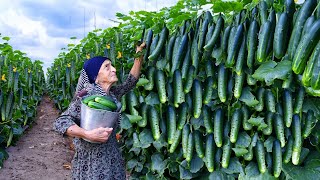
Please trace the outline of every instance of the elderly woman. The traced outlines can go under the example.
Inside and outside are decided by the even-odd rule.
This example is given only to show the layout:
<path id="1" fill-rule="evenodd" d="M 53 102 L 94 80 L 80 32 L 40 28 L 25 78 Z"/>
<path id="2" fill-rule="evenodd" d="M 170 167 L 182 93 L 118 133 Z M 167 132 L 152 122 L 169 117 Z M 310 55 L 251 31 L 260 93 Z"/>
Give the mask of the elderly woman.
<path id="1" fill-rule="evenodd" d="M 78 126 L 80 123 L 81 101 L 82 97 L 90 95 L 109 95 L 114 99 L 118 107 L 117 111 L 120 112 L 121 108 L 120 100 L 122 96 L 132 89 L 135 85 L 140 75 L 143 57 L 137 58 L 134 60 L 134 64 L 126 81 L 122 85 L 111 86 L 118 81 L 115 68 L 111 63 L 110 59 L 103 57 L 93 57 L 93 58 L 85 62 L 83 69 L 79 78 L 76 90 L 76 95 L 70 104 L 67 110 L 60 115 L 56 120 L 54 124 L 54 129 L 61 134 L 74 137 L 73 142 L 74 143 L 76 152 L 72 161 L 72 179 L 126 179 L 125 163 L 117 143 L 115 130 L 118 126 L 118 122 L 111 128 L 106 128 L 102 127 L 91 130 L 86 130 Z M 145 45 L 144 43 L 137 47 L 136 52 L 141 52 Z M 83 139 L 98 143 L 91 143 Z"/>

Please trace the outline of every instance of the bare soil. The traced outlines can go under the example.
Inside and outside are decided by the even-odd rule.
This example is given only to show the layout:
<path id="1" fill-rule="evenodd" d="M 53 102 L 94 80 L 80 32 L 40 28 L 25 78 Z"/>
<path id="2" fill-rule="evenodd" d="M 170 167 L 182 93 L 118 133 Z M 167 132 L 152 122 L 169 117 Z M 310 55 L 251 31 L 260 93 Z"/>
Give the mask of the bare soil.
<path id="1" fill-rule="evenodd" d="M 15 179 L 36 180 L 64 180 L 71 179 L 71 161 L 74 153 L 72 145 L 72 139 L 67 137 L 64 138 L 53 130 L 53 123 L 59 115 L 59 111 L 54 107 L 54 103 L 48 96 L 44 96 L 40 104 L 37 109 L 37 115 L 35 121 L 24 133 L 15 146 L 11 146 L 7 150 L 9 157 L 4 163 L 3 167 L 0 171 L 0 180 L 11 180 Z"/>

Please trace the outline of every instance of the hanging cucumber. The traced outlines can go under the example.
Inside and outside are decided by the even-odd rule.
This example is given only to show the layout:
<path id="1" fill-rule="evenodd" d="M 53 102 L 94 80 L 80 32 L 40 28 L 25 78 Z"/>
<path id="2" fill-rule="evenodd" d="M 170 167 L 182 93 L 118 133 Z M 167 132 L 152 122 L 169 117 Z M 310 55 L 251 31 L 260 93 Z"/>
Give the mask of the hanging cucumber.
<path id="1" fill-rule="evenodd" d="M 248 131 L 252 129 L 252 126 L 248 121 L 251 115 L 250 112 L 249 108 L 245 105 L 244 104 L 241 108 L 243 117 L 242 121 L 242 125 L 244 130 Z"/>
<path id="2" fill-rule="evenodd" d="M 266 109 L 271 112 L 275 113 L 276 111 L 276 100 L 274 95 L 270 89 L 266 89 L 265 92 L 265 99 Z"/>
<path id="3" fill-rule="evenodd" d="M 289 136 L 288 139 L 286 146 L 285 151 L 283 155 L 283 162 L 287 164 L 289 161 L 290 163 L 291 157 L 292 159 L 293 145 L 293 137 L 291 136 Z"/>
<path id="4" fill-rule="evenodd" d="M 177 129 L 181 130 L 181 128 L 182 130 L 187 120 L 188 112 L 188 104 L 185 102 L 180 105 L 182 106 L 179 106 L 178 112 Z"/>
<path id="5" fill-rule="evenodd" d="M 185 95 L 183 91 L 182 78 L 181 73 L 179 69 L 178 69 L 176 70 L 175 70 L 173 78 L 173 87 L 174 97 L 173 95 L 174 101 L 174 105 L 177 109 L 181 103 L 185 102 Z"/>
<path id="6" fill-rule="evenodd" d="M 159 99 L 161 103 L 165 103 L 167 101 L 166 88 L 166 84 L 165 86 L 166 81 L 164 73 L 162 70 L 156 70 L 155 73 L 155 82 L 157 89 L 159 97 Z"/>
<path id="7" fill-rule="evenodd" d="M 302 108 L 305 94 L 305 90 L 303 86 L 300 86 L 296 95 L 296 96 L 293 109 L 293 113 L 296 114 L 300 114 L 301 111 L 302 113 Z"/>
<path id="8" fill-rule="evenodd" d="M 293 147 L 292 158 L 292 162 L 294 165 L 298 165 L 301 152 L 302 144 L 301 127 L 301 123 L 299 115 L 295 114 L 293 117 L 292 127 L 293 139 Z"/>
<path id="9" fill-rule="evenodd" d="M 215 150 L 215 146 L 214 141 L 213 134 L 208 134 L 206 137 L 206 141 L 205 146 L 206 144 L 205 153 L 205 159 L 204 161 L 209 172 L 213 172 L 214 170 L 214 162 Z"/>
<path id="10" fill-rule="evenodd" d="M 230 142 L 232 143 L 236 143 L 237 139 L 238 139 L 238 135 L 241 124 L 241 121 L 243 117 L 242 116 L 242 111 L 240 109 L 236 109 L 233 113 L 231 120 L 231 124 L 230 137 Z"/>
<path id="11" fill-rule="evenodd" d="M 195 68 L 194 66 L 190 66 L 188 71 L 188 75 L 186 81 L 184 83 L 184 93 L 186 94 L 190 92 L 192 88 L 192 86 L 194 79 Z"/>
<path id="12" fill-rule="evenodd" d="M 166 116 L 167 122 L 167 138 L 168 138 L 167 140 L 168 144 L 172 144 L 173 143 L 174 135 L 175 137 L 176 127 L 176 113 L 174 107 L 170 105 L 169 106 L 168 104 L 166 114 L 168 115 Z"/>
<path id="13" fill-rule="evenodd" d="M 228 68 L 232 68 L 235 63 L 235 59 L 237 56 L 239 52 L 239 51 L 242 41 L 244 31 L 244 27 L 243 24 L 241 24 L 238 26 L 233 39 L 232 44 L 228 44 L 231 46 L 229 51 L 228 52 L 227 61 L 226 59 L 225 66 Z"/>
<path id="14" fill-rule="evenodd" d="M 208 43 L 204 46 L 205 51 L 207 51 L 211 52 L 215 44 L 218 39 L 218 37 L 219 37 L 224 25 L 224 20 L 221 14 L 220 14 L 217 21 L 216 26 L 214 30 L 213 34 L 210 39 Z"/>
<path id="15" fill-rule="evenodd" d="M 266 164 L 266 159 L 264 158 L 266 158 L 264 146 L 263 142 L 260 140 L 258 140 L 255 148 L 255 153 L 258 166 L 260 173 L 265 173 L 267 169 Z"/>
<path id="16" fill-rule="evenodd" d="M 245 78 L 245 72 L 241 72 L 241 74 L 240 75 L 236 74 L 235 75 L 235 82 L 234 93 L 234 97 L 237 99 L 239 99 L 241 96 L 244 82 Z"/>
<path id="17" fill-rule="evenodd" d="M 310 15 L 311 15 L 317 4 L 316 0 L 309 0 L 305 2 L 300 9 L 298 14 L 297 15 L 292 32 L 289 42 L 288 51 L 289 59 L 293 59 L 295 55 L 297 50 L 299 51 L 299 49 L 297 49 L 298 45 L 301 40 L 301 36 L 305 22 Z M 296 69 L 293 71 L 297 71 L 296 67 L 292 69 Z"/>
<path id="18" fill-rule="evenodd" d="M 213 88 L 214 80 L 212 76 L 209 76 L 205 81 L 205 85 L 206 85 L 204 90 L 203 99 L 203 104 L 208 104 L 210 101 L 211 103 L 213 91 L 214 90 Z"/>
<path id="19" fill-rule="evenodd" d="M 282 118 L 279 114 L 275 114 L 274 117 L 273 123 L 276 134 L 277 139 L 280 141 L 281 145 L 281 147 L 284 147 L 286 143 L 285 142 L 284 127 L 283 119 Z"/>
<path id="20" fill-rule="evenodd" d="M 267 127 L 262 130 L 264 135 L 271 135 L 273 129 L 272 126 L 273 128 L 273 123 L 274 113 L 270 112 L 267 112 L 267 115 L 265 116 L 266 120 L 265 120 L 267 124 Z"/>
<path id="21" fill-rule="evenodd" d="M 168 36 L 169 32 L 169 31 L 165 25 L 162 29 L 158 42 L 155 48 L 152 52 L 150 56 L 148 58 L 153 61 L 157 59 L 160 54 L 161 51 L 163 47 L 164 46 Z"/>
<path id="22" fill-rule="evenodd" d="M 204 126 L 206 130 L 206 133 L 209 134 L 214 132 L 213 122 L 212 119 L 211 115 L 211 111 L 207 105 L 204 105 L 202 109 L 203 120 Z"/>
<path id="23" fill-rule="evenodd" d="M 187 156 L 188 140 L 188 139 L 190 132 L 190 128 L 189 124 L 185 124 L 182 131 L 182 140 L 181 145 L 182 143 L 183 157 L 186 158 Z"/>
<path id="24" fill-rule="evenodd" d="M 310 29 L 309 33 L 308 33 L 301 37 L 302 38 L 298 45 L 297 44 L 297 48 L 295 51 L 293 58 L 292 66 L 292 70 L 297 74 L 302 74 L 305 69 L 305 66 L 309 58 L 311 53 L 320 39 L 320 19 L 316 21 L 315 21 Z"/>
<path id="25" fill-rule="evenodd" d="M 224 117 L 223 109 L 220 108 L 215 111 L 214 124 L 214 139 L 217 147 L 222 147 L 223 141 L 223 129 L 224 119 L 223 115 Z"/>
<path id="26" fill-rule="evenodd" d="M 195 147 L 198 157 L 203 158 L 204 158 L 205 152 L 203 145 L 203 140 L 202 142 L 203 137 L 197 129 L 196 131 L 195 129 L 194 134 Z"/>
<path id="27" fill-rule="evenodd" d="M 257 61 L 261 63 L 261 62 L 265 62 L 268 55 L 267 52 L 268 43 L 271 35 L 272 25 L 270 21 L 266 21 L 266 22 L 262 24 L 261 29 L 260 28 L 258 39 L 259 39 L 257 53 Z"/>
<path id="28" fill-rule="evenodd" d="M 197 79 L 195 79 L 193 83 L 192 89 L 193 99 L 193 114 L 194 118 L 199 118 L 201 114 L 202 102 L 202 91 L 201 82 Z"/>
<path id="29" fill-rule="evenodd" d="M 170 153 L 174 153 L 179 144 L 180 144 L 181 140 L 182 130 L 177 130 L 174 135 L 173 141 L 170 147 L 169 152 Z"/>
<path id="30" fill-rule="evenodd" d="M 150 122 L 151 129 L 154 140 L 158 140 L 159 139 L 161 134 L 160 133 L 160 128 L 159 126 L 160 118 L 158 113 L 154 106 L 148 106 L 148 119 Z"/>
<path id="31" fill-rule="evenodd" d="M 218 74 L 218 95 L 221 102 L 225 102 L 227 98 L 227 70 L 224 65 L 225 64 L 221 64 L 219 65 Z"/>
<path id="32" fill-rule="evenodd" d="M 293 103 L 292 101 L 293 99 L 291 91 L 287 89 L 285 89 L 283 93 L 283 103 L 284 117 L 283 115 L 284 122 L 287 128 L 288 126 L 288 129 L 291 125 L 293 113 Z"/>
<path id="33" fill-rule="evenodd" d="M 231 154 L 231 145 L 232 145 L 229 138 L 225 138 L 225 142 L 222 148 L 222 157 L 221 164 L 223 168 L 228 168 L 230 160 Z"/>
<path id="34" fill-rule="evenodd" d="M 277 24 L 275 28 L 274 39 L 273 44 L 273 48 L 274 56 L 279 59 L 281 59 L 285 54 L 287 50 L 288 42 L 287 36 L 289 29 L 289 18 L 287 13 L 286 12 L 282 12 L 280 16 Z"/>
<path id="35" fill-rule="evenodd" d="M 320 54 L 320 40 L 317 45 L 313 51 L 310 58 L 307 63 L 306 68 L 304 70 L 302 77 L 302 82 L 304 86 L 309 87 L 311 86 L 311 79 L 314 73 L 313 72 L 315 71 L 316 65 L 319 60 L 318 61 Z M 316 75 L 316 72 L 315 73 Z"/>
<path id="36" fill-rule="evenodd" d="M 313 111 L 309 109 L 307 112 L 307 116 L 303 127 L 302 134 L 303 138 L 306 139 L 311 134 L 312 130 L 314 127 L 317 121 Z"/>
<path id="37" fill-rule="evenodd" d="M 254 19 L 251 23 L 248 31 L 247 40 L 247 50 L 248 48 L 247 55 L 247 64 L 248 68 L 252 68 L 254 66 L 256 55 L 257 48 L 258 44 L 258 40 L 259 26 L 258 22 Z"/>
<path id="38" fill-rule="evenodd" d="M 273 157 L 273 174 L 277 179 L 280 175 L 282 170 L 282 153 L 280 144 L 279 140 L 275 140 L 273 143 L 273 147 L 272 151 Z"/>

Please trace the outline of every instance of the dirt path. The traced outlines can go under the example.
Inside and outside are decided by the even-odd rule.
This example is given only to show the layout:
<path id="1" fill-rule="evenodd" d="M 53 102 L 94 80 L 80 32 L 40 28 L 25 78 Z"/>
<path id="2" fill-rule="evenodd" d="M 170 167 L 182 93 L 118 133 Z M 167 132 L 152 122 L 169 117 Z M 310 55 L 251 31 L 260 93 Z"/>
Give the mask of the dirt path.
<path id="1" fill-rule="evenodd" d="M 21 137 L 16 146 L 9 147 L 7 151 L 10 157 L 5 161 L 3 169 L 0 169 L 0 180 L 24 179 L 27 180 L 59 180 L 70 179 L 70 164 L 73 154 L 73 152 L 70 147 L 71 142 L 71 138 L 64 138 L 52 130 L 54 120 L 59 114 L 53 103 L 48 96 L 44 96 L 37 110 L 37 116 L 33 126 L 26 130 L 25 134 Z"/>

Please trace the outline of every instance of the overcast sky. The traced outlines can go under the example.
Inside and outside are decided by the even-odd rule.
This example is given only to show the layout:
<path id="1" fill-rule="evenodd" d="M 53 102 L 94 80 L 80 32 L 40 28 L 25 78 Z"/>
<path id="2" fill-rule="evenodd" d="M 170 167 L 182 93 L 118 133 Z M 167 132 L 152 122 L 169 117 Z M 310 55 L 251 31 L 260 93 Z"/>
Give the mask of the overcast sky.
<path id="1" fill-rule="evenodd" d="M 119 12 L 127 14 L 131 11 L 138 11 L 140 10 L 155 11 L 159 10 L 163 7 L 169 7 L 177 3 L 178 0 L 91 0 L 7 0 L 0 0 L 0 33 L 4 36 L 10 36 L 9 44 L 15 49 L 23 51 L 33 60 L 38 59 L 44 62 L 44 70 L 50 66 L 54 59 L 61 52 L 61 48 L 66 47 L 70 43 L 76 43 L 84 37 L 84 35 L 96 28 L 105 28 L 116 25 L 108 19 L 116 20 L 115 14 Z M 76 36 L 78 40 L 70 40 L 71 36 Z"/>

